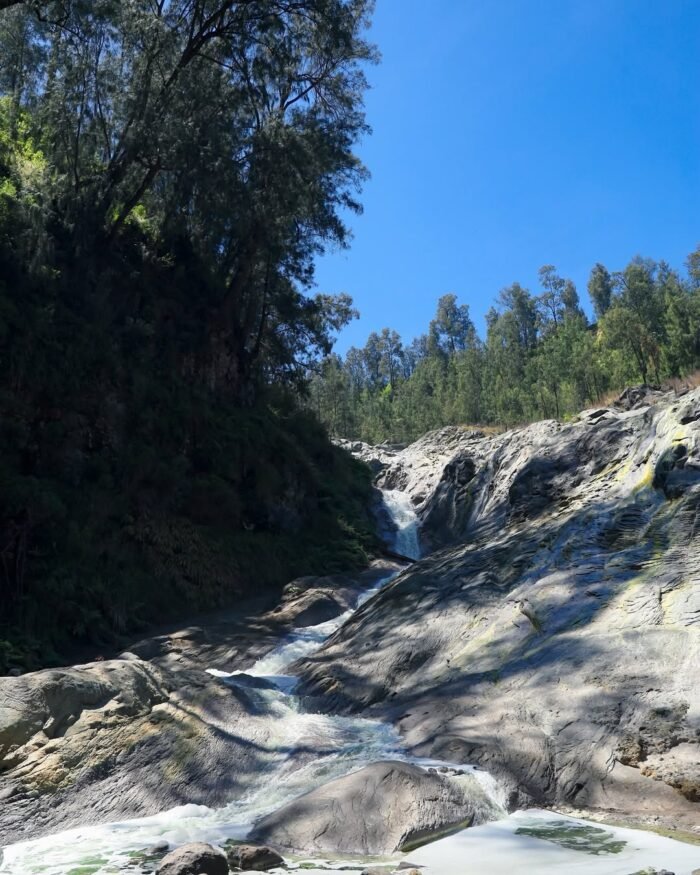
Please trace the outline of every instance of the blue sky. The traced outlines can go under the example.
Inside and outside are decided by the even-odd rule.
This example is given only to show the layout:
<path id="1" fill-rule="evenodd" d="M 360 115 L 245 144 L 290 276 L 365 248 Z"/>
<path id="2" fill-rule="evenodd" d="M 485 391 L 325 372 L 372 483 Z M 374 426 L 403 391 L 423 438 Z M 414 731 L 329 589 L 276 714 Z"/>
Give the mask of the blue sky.
<path id="1" fill-rule="evenodd" d="M 484 314 L 500 289 L 516 280 L 536 291 L 538 267 L 549 262 L 575 281 L 584 298 L 588 271 L 597 260 L 617 270 L 636 254 L 665 259 L 678 268 L 700 240 L 700 0 L 378 0 L 372 36 L 383 55 L 381 65 L 368 71 L 372 88 L 365 103 L 373 132 L 357 150 L 373 175 L 363 192 L 364 215 L 349 219 L 354 235 L 350 250 L 324 256 L 316 266 L 319 291 L 351 293 L 362 317 L 342 332 L 335 350 L 363 344 L 369 332 L 390 325 L 407 341 L 426 329 L 440 295 L 453 291 L 469 308 L 481 332 Z"/>

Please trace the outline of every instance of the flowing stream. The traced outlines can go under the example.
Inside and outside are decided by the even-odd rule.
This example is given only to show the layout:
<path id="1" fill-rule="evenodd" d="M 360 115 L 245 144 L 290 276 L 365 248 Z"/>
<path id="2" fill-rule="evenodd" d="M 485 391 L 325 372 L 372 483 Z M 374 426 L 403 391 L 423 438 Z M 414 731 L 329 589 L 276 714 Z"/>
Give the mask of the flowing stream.
<path id="1" fill-rule="evenodd" d="M 348 619 L 356 609 L 393 578 L 392 574 L 361 594 L 354 609 L 321 624 L 292 631 L 277 647 L 245 671 L 228 673 L 209 668 L 209 672 L 226 684 L 237 685 L 240 675 L 265 679 L 270 687 L 254 690 L 275 728 L 275 748 L 282 751 L 260 778 L 258 789 L 220 809 L 190 804 L 150 817 L 115 823 L 83 827 L 6 847 L 0 871 L 4 875 L 105 875 L 120 872 L 137 859 L 135 855 L 163 839 L 173 846 L 189 841 L 205 841 L 221 845 L 229 838 L 244 838 L 258 818 L 309 790 L 380 759 L 407 759 L 399 737 L 392 726 L 374 720 L 307 713 L 293 692 L 297 679 L 285 671 L 289 665 L 314 651 Z M 419 551 L 416 520 L 408 497 L 398 492 L 389 492 L 385 503 L 396 525 L 395 549 L 407 557 L 418 558 Z M 308 756 L 290 755 L 289 751 L 315 751 Z M 484 805 L 491 806 L 484 791 Z M 488 784 L 488 776 L 483 772 L 483 781 Z"/>
<path id="2" fill-rule="evenodd" d="M 152 871 L 139 865 L 139 854 L 160 840 L 175 846 L 192 840 L 222 844 L 229 838 L 245 838 L 255 820 L 311 789 L 380 759 L 398 759 L 426 766 L 456 765 L 473 775 L 474 800 L 481 820 L 492 821 L 436 842 L 410 854 L 408 859 L 444 875 L 462 875 L 465 858 L 473 871 L 507 875 L 545 871 L 554 875 L 576 872 L 604 875 L 627 875 L 653 865 L 684 875 L 700 864 L 700 849 L 646 833 L 599 826 L 545 812 L 521 812 L 506 816 L 497 783 L 485 772 L 465 764 L 450 764 L 409 757 L 393 727 L 376 720 L 307 713 L 294 693 L 296 678 L 286 672 L 289 665 L 319 648 L 360 606 L 393 578 L 393 574 L 363 593 L 355 608 L 326 623 L 293 631 L 278 646 L 243 673 L 208 670 L 225 684 L 236 685 L 255 677 L 264 679 L 266 687 L 255 690 L 273 719 L 281 753 L 261 776 L 256 790 L 220 809 L 189 804 L 151 817 L 72 830 L 4 848 L 0 875 L 111 875 Z M 395 550 L 407 557 L 420 558 L 417 522 L 407 495 L 396 491 L 385 491 L 385 504 L 396 525 Z M 340 867 L 341 862 L 314 861 L 319 868 Z M 289 750 L 313 752 L 304 757 L 290 755 Z"/>

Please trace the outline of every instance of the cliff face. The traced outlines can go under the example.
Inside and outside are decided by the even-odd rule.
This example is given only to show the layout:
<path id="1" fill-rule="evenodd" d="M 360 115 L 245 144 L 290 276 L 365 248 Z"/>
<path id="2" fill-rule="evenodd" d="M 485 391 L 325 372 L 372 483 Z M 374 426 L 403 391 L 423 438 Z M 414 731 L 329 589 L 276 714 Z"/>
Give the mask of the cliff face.
<path id="1" fill-rule="evenodd" d="M 512 804 L 531 802 L 611 809 L 633 817 L 658 816 L 677 824 L 700 825 L 700 389 L 683 395 L 626 394 L 617 406 L 584 412 L 574 424 L 544 422 L 495 436 L 450 427 L 434 432 L 384 462 L 380 485 L 409 492 L 421 520 L 424 546 L 433 551 L 364 606 L 316 655 L 302 664 L 306 692 L 328 711 L 376 713 L 394 721 L 416 753 L 462 762 L 478 762 L 509 783 Z"/>

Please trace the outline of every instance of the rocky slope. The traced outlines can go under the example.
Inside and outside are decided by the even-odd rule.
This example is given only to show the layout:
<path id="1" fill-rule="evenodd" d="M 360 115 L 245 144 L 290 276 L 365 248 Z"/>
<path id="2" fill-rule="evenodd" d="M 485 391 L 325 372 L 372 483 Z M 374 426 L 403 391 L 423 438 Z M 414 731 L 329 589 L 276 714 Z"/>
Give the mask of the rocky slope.
<path id="1" fill-rule="evenodd" d="M 630 819 L 658 818 L 673 825 L 700 828 L 700 389 L 679 396 L 641 390 L 626 393 L 615 406 L 585 412 L 573 423 L 542 422 L 496 436 L 450 427 L 433 433 L 400 452 L 377 454 L 380 486 L 408 491 L 422 522 L 424 546 L 433 553 L 406 571 L 352 617 L 320 651 L 294 669 L 304 675 L 304 693 L 322 710 L 345 713 L 363 712 L 394 721 L 416 754 L 465 763 L 478 762 L 509 784 L 511 805 L 533 803 L 611 810 Z"/>
<path id="2" fill-rule="evenodd" d="M 290 628 L 320 623 L 347 610 L 362 590 L 398 567 L 388 562 L 377 562 L 367 571 L 351 576 L 299 579 L 286 586 L 281 603 L 269 611 L 239 609 L 228 616 L 210 617 L 206 623 L 137 642 L 119 658 L 0 679 L 0 844 L 8 844 L 75 826 L 148 815 L 188 802 L 220 807 L 252 787 L 269 765 L 286 756 L 275 716 L 260 707 L 259 698 L 245 685 L 259 685 L 260 679 L 240 675 L 235 685 L 226 685 L 205 671 L 209 667 L 231 672 L 248 666 L 278 644 Z M 313 751 L 297 751 L 298 760 L 315 755 Z"/>

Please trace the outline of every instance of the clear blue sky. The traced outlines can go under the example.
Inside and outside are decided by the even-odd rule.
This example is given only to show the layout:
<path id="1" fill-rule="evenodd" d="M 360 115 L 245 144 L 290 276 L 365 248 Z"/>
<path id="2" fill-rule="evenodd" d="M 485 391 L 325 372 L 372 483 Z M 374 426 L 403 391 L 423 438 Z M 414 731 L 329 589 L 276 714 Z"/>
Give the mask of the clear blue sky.
<path id="1" fill-rule="evenodd" d="M 374 131 L 358 151 L 373 175 L 363 194 L 364 215 L 349 219 L 355 237 L 348 251 L 326 255 L 316 267 L 319 290 L 351 293 L 362 317 L 342 332 L 335 350 L 363 344 L 370 331 L 393 326 L 406 341 L 426 329 L 439 295 L 454 291 L 469 307 L 481 332 L 485 312 L 500 289 L 516 280 L 536 291 L 538 267 L 549 262 L 575 281 L 583 298 L 589 269 L 597 261 L 619 270 L 635 253 L 666 260 L 678 268 L 700 240 L 700 0 L 378 0 L 372 37 L 384 55 L 381 64 L 369 71 L 368 120 Z"/>

